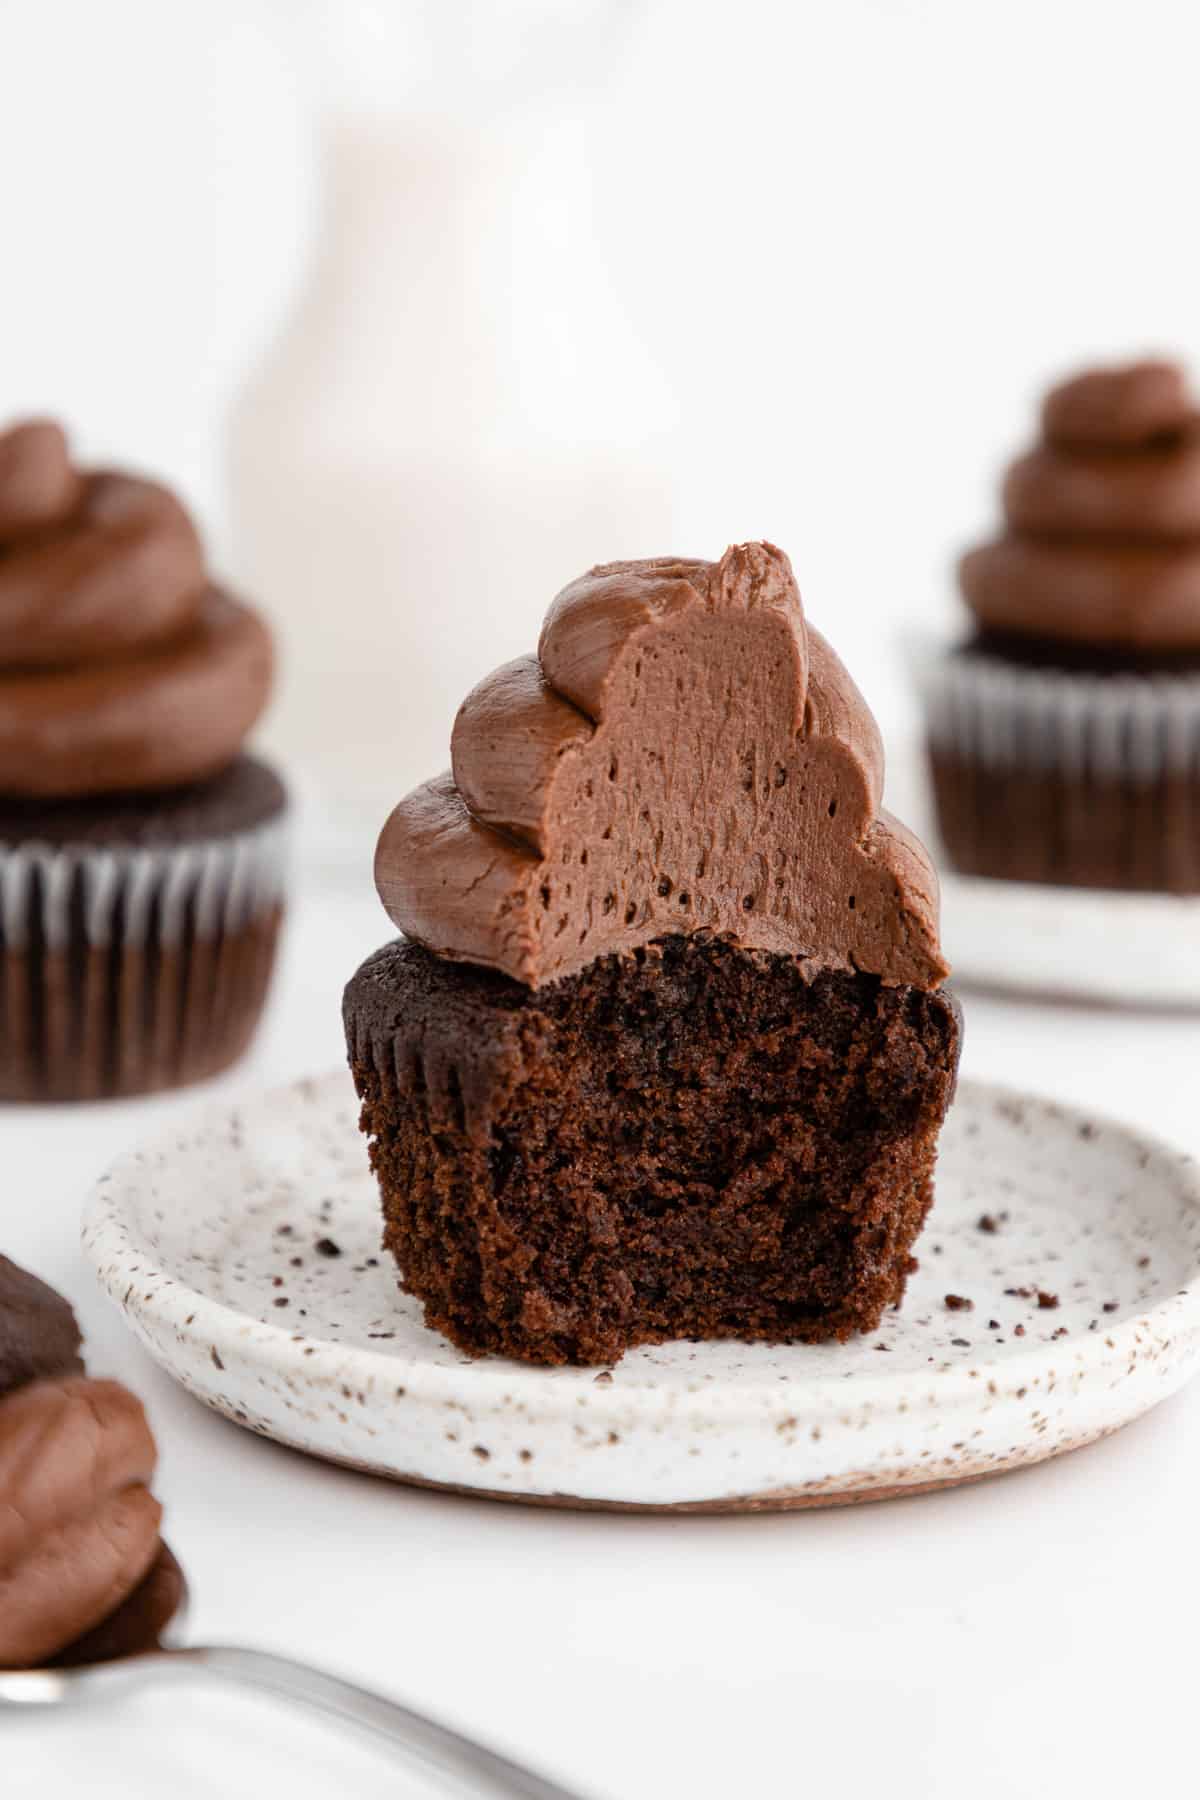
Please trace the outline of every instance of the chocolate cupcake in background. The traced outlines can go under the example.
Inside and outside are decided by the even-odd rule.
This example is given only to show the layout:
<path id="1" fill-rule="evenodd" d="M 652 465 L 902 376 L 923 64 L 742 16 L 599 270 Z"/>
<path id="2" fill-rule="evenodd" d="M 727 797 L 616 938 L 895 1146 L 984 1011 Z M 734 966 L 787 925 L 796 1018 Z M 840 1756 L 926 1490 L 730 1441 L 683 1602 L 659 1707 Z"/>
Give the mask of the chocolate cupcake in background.
<path id="1" fill-rule="evenodd" d="M 1041 442 L 1010 468 L 1003 487 L 1005 530 L 961 559 L 959 583 L 975 629 L 968 642 L 924 669 L 928 745 L 942 839 L 950 862 L 963 873 L 1026 882 L 1185 894 L 1200 893 L 1200 412 L 1180 368 L 1163 361 L 1084 373 L 1052 390 L 1043 406 Z"/>
<path id="2" fill-rule="evenodd" d="M 183 1574 L 158 1534 L 163 1510 L 149 1489 L 158 1456 L 141 1403 L 117 1382 L 87 1378 L 80 1357 L 80 1332 L 68 1302 L 35 1277 L 0 1256 L 0 1669 L 104 1660 L 153 1647 L 183 1599 Z"/>
<path id="3" fill-rule="evenodd" d="M 243 742 L 266 704 L 272 678 L 273 645 L 262 619 L 209 580 L 196 530 L 181 504 L 163 487 L 129 475 L 75 468 L 60 426 L 35 420 L 0 434 L 0 1100 L 69 1101 L 146 1093 L 206 1078 L 226 1067 L 248 1045 L 266 996 L 281 918 L 286 794 L 273 770 L 242 754 Z"/>
<path id="4" fill-rule="evenodd" d="M 743 544 L 715 563 L 666 559 L 598 567 L 562 592 L 548 613 L 538 653 L 497 669 L 463 702 L 452 735 L 452 769 L 401 800 L 383 829 L 375 867 L 381 898 L 405 937 L 378 950 L 348 983 L 344 1011 L 348 1050 L 384 1208 L 384 1241 L 430 1323 L 465 1348 L 549 1364 L 610 1362 L 632 1346 L 688 1337 L 820 1341 L 871 1329 L 902 1296 L 931 1198 L 938 1135 L 954 1086 L 960 1027 L 937 937 L 937 882 L 922 846 L 880 808 L 882 749 L 874 720 L 837 657 L 806 621 L 788 559 L 770 544 Z"/>

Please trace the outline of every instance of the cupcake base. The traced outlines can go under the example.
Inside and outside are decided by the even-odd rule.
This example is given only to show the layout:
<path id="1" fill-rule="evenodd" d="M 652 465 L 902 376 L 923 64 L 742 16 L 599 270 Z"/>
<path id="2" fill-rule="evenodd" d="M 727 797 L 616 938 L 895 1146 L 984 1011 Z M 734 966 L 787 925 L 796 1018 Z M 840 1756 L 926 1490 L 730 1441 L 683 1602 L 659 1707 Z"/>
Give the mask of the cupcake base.
<path id="1" fill-rule="evenodd" d="M 872 1329 L 903 1294 L 914 1244 L 931 1202 L 937 1135 L 952 1092 L 961 1026 L 953 999 L 847 972 L 806 977 L 798 961 L 699 938 L 670 938 L 627 957 L 610 957 L 536 993 L 482 969 L 449 963 L 403 941 L 383 948 L 352 979 L 345 997 L 347 1043 L 385 1213 L 384 1243 L 398 1261 L 406 1289 L 424 1301 L 427 1321 L 468 1351 L 501 1353 L 542 1364 L 611 1362 L 632 1346 L 681 1338 L 819 1341 Z"/>
<path id="2" fill-rule="evenodd" d="M 951 866 L 963 874 L 1018 882 L 1178 895 L 1200 894 L 1200 672 L 1112 667 L 1095 657 L 1059 655 L 1055 664 L 1039 662 L 1036 645 L 1019 655 L 981 644 L 932 659 L 922 672 L 927 716 L 927 745 L 941 838 Z"/>
<path id="3" fill-rule="evenodd" d="M 1010 881 L 1182 895 L 1200 894 L 1200 782 L 1190 777 L 1165 775 L 1153 783 L 1081 773 L 988 766 L 933 744 L 929 759 L 941 835 L 951 865 L 963 873 Z"/>
<path id="4" fill-rule="evenodd" d="M 121 946 L 41 955 L 5 954 L 0 1009 L 0 1034 L 5 1056 L 0 1072 L 0 1102 L 66 1102 L 150 1094 L 211 1078 L 235 1062 L 249 1045 L 266 1000 L 283 912 L 279 907 L 239 930 L 165 950 L 152 944 L 133 950 Z"/>
<path id="5" fill-rule="evenodd" d="M 27 803 L 0 801 L 0 1100 L 24 1102 L 89 1100 L 145 1094 L 208 1078 L 232 1063 L 249 1044 L 267 996 L 282 915 L 282 873 L 286 791 L 270 769 L 245 757 L 217 779 L 177 793 L 34 808 Z"/>

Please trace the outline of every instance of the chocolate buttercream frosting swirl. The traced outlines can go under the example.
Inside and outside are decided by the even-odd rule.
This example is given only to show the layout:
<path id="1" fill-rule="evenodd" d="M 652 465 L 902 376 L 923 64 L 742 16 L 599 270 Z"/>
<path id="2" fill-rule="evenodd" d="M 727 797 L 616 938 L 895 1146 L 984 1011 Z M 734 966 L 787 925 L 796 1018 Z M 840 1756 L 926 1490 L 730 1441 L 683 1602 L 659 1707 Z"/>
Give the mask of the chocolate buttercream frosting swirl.
<path id="1" fill-rule="evenodd" d="M 0 433 L 0 793 L 51 799 L 171 788 L 207 778 L 232 762 L 269 696 L 273 658 L 269 632 L 257 616 L 208 581 L 199 535 L 179 500 L 155 483 L 112 471 L 80 471 L 73 465 L 63 430 L 51 421 L 34 420 Z"/>
<path id="2" fill-rule="evenodd" d="M 142 1583 L 158 1555 L 161 1508 L 149 1487 L 156 1460 L 155 1446 L 139 1400 L 119 1384 L 80 1376 L 56 1381 L 38 1381 L 14 1390 L 0 1405 L 0 1667 L 34 1666 L 50 1657 L 112 1614 Z"/>
<path id="3" fill-rule="evenodd" d="M 960 564 L 960 583 L 968 605 L 983 633 L 1100 648 L 1172 653 L 1200 650 L 1200 416 L 1181 369 L 1167 362 L 1142 362 L 1080 374 L 1052 390 L 1042 406 L 1042 440 L 1009 469 L 1002 489 L 1006 528 L 1001 536 L 968 552 Z"/>
<path id="4" fill-rule="evenodd" d="M 70 1304 L 35 1276 L 0 1256 L 0 1668 L 33 1666 L 77 1647 L 118 1651 L 149 1647 L 181 1598 L 183 1578 L 159 1538 L 161 1507 L 150 1491 L 156 1448 L 140 1402 L 117 1382 L 87 1378 L 80 1354 L 81 1336 Z"/>
<path id="5" fill-rule="evenodd" d="M 859 969 L 896 984 L 938 985 L 947 972 L 938 944 L 936 876 L 922 846 L 880 807 L 884 757 L 875 721 L 835 654 L 807 624 L 788 558 L 768 543 L 734 546 L 716 563 L 669 559 L 601 565 L 561 592 L 546 618 L 538 653 L 507 664 L 479 684 L 460 709 L 452 735 L 452 769 L 401 800 L 383 829 L 376 858 L 376 885 L 399 929 L 442 956 L 494 968 L 535 989 L 593 961 L 672 934 L 715 933 L 749 948 L 792 954 L 816 968 Z"/>

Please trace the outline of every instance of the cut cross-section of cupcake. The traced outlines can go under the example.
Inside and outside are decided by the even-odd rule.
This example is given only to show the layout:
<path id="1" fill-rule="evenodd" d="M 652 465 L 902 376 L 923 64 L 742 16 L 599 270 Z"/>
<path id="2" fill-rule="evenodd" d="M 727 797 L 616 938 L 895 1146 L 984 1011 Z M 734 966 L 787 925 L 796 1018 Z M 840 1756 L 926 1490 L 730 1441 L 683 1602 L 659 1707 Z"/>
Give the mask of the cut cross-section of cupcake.
<path id="1" fill-rule="evenodd" d="M 807 625 L 787 558 L 770 545 L 734 547 L 716 564 L 667 560 L 603 566 L 566 589 L 550 610 L 537 657 L 511 664 L 480 684 L 461 709 L 452 737 L 453 770 L 402 800 L 383 829 L 376 863 L 380 893 L 405 938 L 368 959 L 345 993 L 346 1036 L 384 1206 L 386 1243 L 432 1324 L 465 1347 L 547 1362 L 611 1360 L 633 1345 L 690 1336 L 817 1340 L 873 1328 L 903 1293 L 914 1244 L 931 1202 L 937 1135 L 952 1092 L 960 1028 L 937 938 L 937 883 L 922 847 L 880 808 L 882 752 L 874 720 L 835 655 Z"/>

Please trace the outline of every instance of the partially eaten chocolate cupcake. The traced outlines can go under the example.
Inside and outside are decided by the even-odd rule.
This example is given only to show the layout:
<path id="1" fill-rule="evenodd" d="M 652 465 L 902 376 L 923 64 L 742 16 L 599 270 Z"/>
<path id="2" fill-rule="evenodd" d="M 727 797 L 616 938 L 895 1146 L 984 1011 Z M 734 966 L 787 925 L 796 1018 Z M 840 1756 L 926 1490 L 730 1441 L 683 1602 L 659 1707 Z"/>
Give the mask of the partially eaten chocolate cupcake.
<path id="1" fill-rule="evenodd" d="M 548 613 L 538 655 L 509 664 L 479 684 L 453 727 L 453 770 L 403 799 L 383 829 L 376 865 L 380 897 L 405 936 L 371 956 L 346 988 L 348 1052 L 383 1200 L 386 1244 L 430 1323 L 465 1348 L 550 1364 L 611 1362 L 632 1346 L 688 1337 L 818 1341 L 872 1329 L 901 1297 L 932 1196 L 937 1137 L 953 1090 L 961 1026 L 937 938 L 937 883 L 924 849 L 880 808 L 883 756 L 875 721 L 834 653 L 806 623 L 788 559 L 769 544 L 735 546 L 717 564 L 666 559 L 599 567 L 563 591 Z"/>

